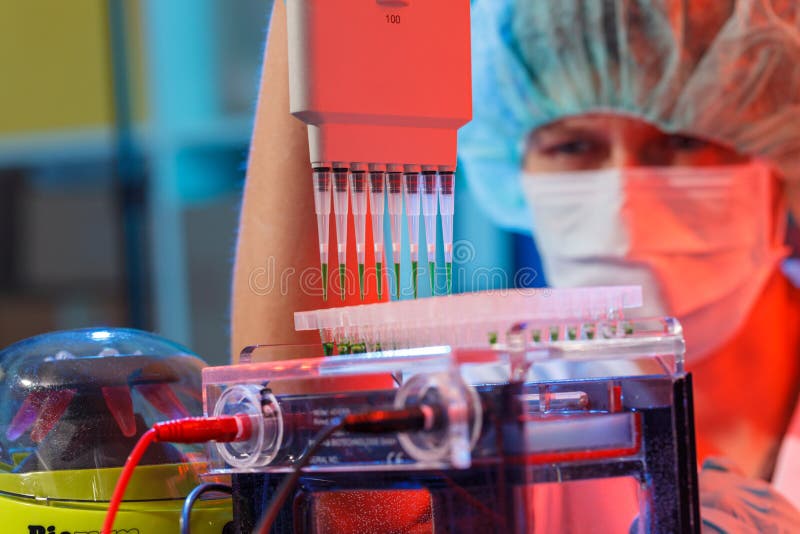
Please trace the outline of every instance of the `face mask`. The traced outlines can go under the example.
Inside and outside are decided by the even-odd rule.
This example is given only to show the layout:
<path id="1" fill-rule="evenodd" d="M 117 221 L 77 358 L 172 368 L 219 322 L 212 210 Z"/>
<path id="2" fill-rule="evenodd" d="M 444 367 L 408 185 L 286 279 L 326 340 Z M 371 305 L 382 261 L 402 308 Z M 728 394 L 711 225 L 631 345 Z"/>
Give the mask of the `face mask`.
<path id="1" fill-rule="evenodd" d="M 771 173 L 766 165 L 754 163 L 749 165 L 706 168 L 642 168 L 527 175 L 523 179 L 523 186 L 533 217 L 533 230 L 548 281 L 553 287 L 564 287 L 630 284 L 642 286 L 645 306 L 635 314 L 640 317 L 675 316 L 683 326 L 688 358 L 695 361 L 715 351 L 739 330 L 777 264 L 787 254 L 783 245 L 785 227 L 771 228 Z"/>

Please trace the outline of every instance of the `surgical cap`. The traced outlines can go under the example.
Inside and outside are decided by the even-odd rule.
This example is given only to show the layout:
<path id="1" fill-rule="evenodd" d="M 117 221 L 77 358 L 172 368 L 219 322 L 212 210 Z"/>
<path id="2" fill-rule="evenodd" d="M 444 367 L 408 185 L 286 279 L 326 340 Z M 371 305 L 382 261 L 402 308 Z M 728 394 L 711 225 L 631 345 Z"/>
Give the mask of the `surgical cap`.
<path id="1" fill-rule="evenodd" d="M 472 0 L 474 120 L 460 134 L 460 160 L 473 193 L 499 225 L 530 232 L 530 219 L 521 189 L 520 174 L 526 139 L 531 130 L 565 117 L 594 112 L 613 112 L 644 119 L 665 131 L 695 136 L 730 146 L 745 155 L 761 158 L 772 164 L 787 180 L 800 180 L 800 1 L 784 0 Z"/>

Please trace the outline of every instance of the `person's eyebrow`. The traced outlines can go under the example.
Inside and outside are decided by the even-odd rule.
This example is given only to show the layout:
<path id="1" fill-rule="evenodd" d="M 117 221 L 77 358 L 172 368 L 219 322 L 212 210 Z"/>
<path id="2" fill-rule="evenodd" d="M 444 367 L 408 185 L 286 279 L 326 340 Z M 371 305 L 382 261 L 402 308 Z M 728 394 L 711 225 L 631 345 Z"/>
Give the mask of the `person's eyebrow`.
<path id="1" fill-rule="evenodd" d="M 528 143 L 535 145 L 542 140 L 543 136 L 545 139 L 549 136 L 576 136 L 596 138 L 601 138 L 603 133 L 588 125 L 559 123 L 554 123 L 533 130 L 529 136 Z"/>

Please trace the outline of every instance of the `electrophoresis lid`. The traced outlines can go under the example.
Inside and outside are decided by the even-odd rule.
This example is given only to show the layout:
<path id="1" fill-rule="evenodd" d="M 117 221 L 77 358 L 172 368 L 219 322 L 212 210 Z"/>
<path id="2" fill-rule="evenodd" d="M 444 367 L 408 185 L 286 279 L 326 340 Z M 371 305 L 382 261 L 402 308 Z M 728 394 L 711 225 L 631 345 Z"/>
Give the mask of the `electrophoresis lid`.
<path id="1" fill-rule="evenodd" d="M 55 332 L 23 340 L 0 351 L 0 492 L 19 496 L 77 501 L 106 501 L 112 493 L 118 472 L 139 437 L 157 421 L 202 415 L 201 374 L 204 363 L 186 348 L 149 333 L 130 329 L 103 328 Z M 132 483 L 131 500 L 144 500 L 180 498 L 190 491 L 196 481 L 190 469 L 183 469 L 184 475 L 163 471 L 166 467 L 201 458 L 201 448 L 155 444 L 143 458 L 143 469 L 136 472 L 141 484 Z M 169 475 L 174 484 L 153 484 L 145 481 Z"/>

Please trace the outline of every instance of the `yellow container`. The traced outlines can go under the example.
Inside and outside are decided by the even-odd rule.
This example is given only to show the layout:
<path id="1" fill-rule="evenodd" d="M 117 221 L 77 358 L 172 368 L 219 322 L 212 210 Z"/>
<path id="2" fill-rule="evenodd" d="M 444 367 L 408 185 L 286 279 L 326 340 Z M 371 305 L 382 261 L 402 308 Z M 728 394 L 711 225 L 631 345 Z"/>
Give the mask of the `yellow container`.
<path id="1" fill-rule="evenodd" d="M 121 468 L 50 471 L 17 474 L 10 472 L 0 473 L 0 532 L 12 534 L 60 534 L 99 533 L 108 507 L 107 497 L 112 493 Z M 135 471 L 115 522 L 115 531 L 120 534 L 166 534 L 179 532 L 179 522 L 184 499 L 169 496 L 188 494 L 199 482 L 195 472 L 203 469 L 202 464 L 172 464 L 140 467 Z M 191 514 L 191 532 L 203 534 L 221 534 L 232 517 L 230 498 L 219 500 L 201 500 L 196 503 Z M 41 495 L 60 496 L 56 498 L 36 497 Z"/>

